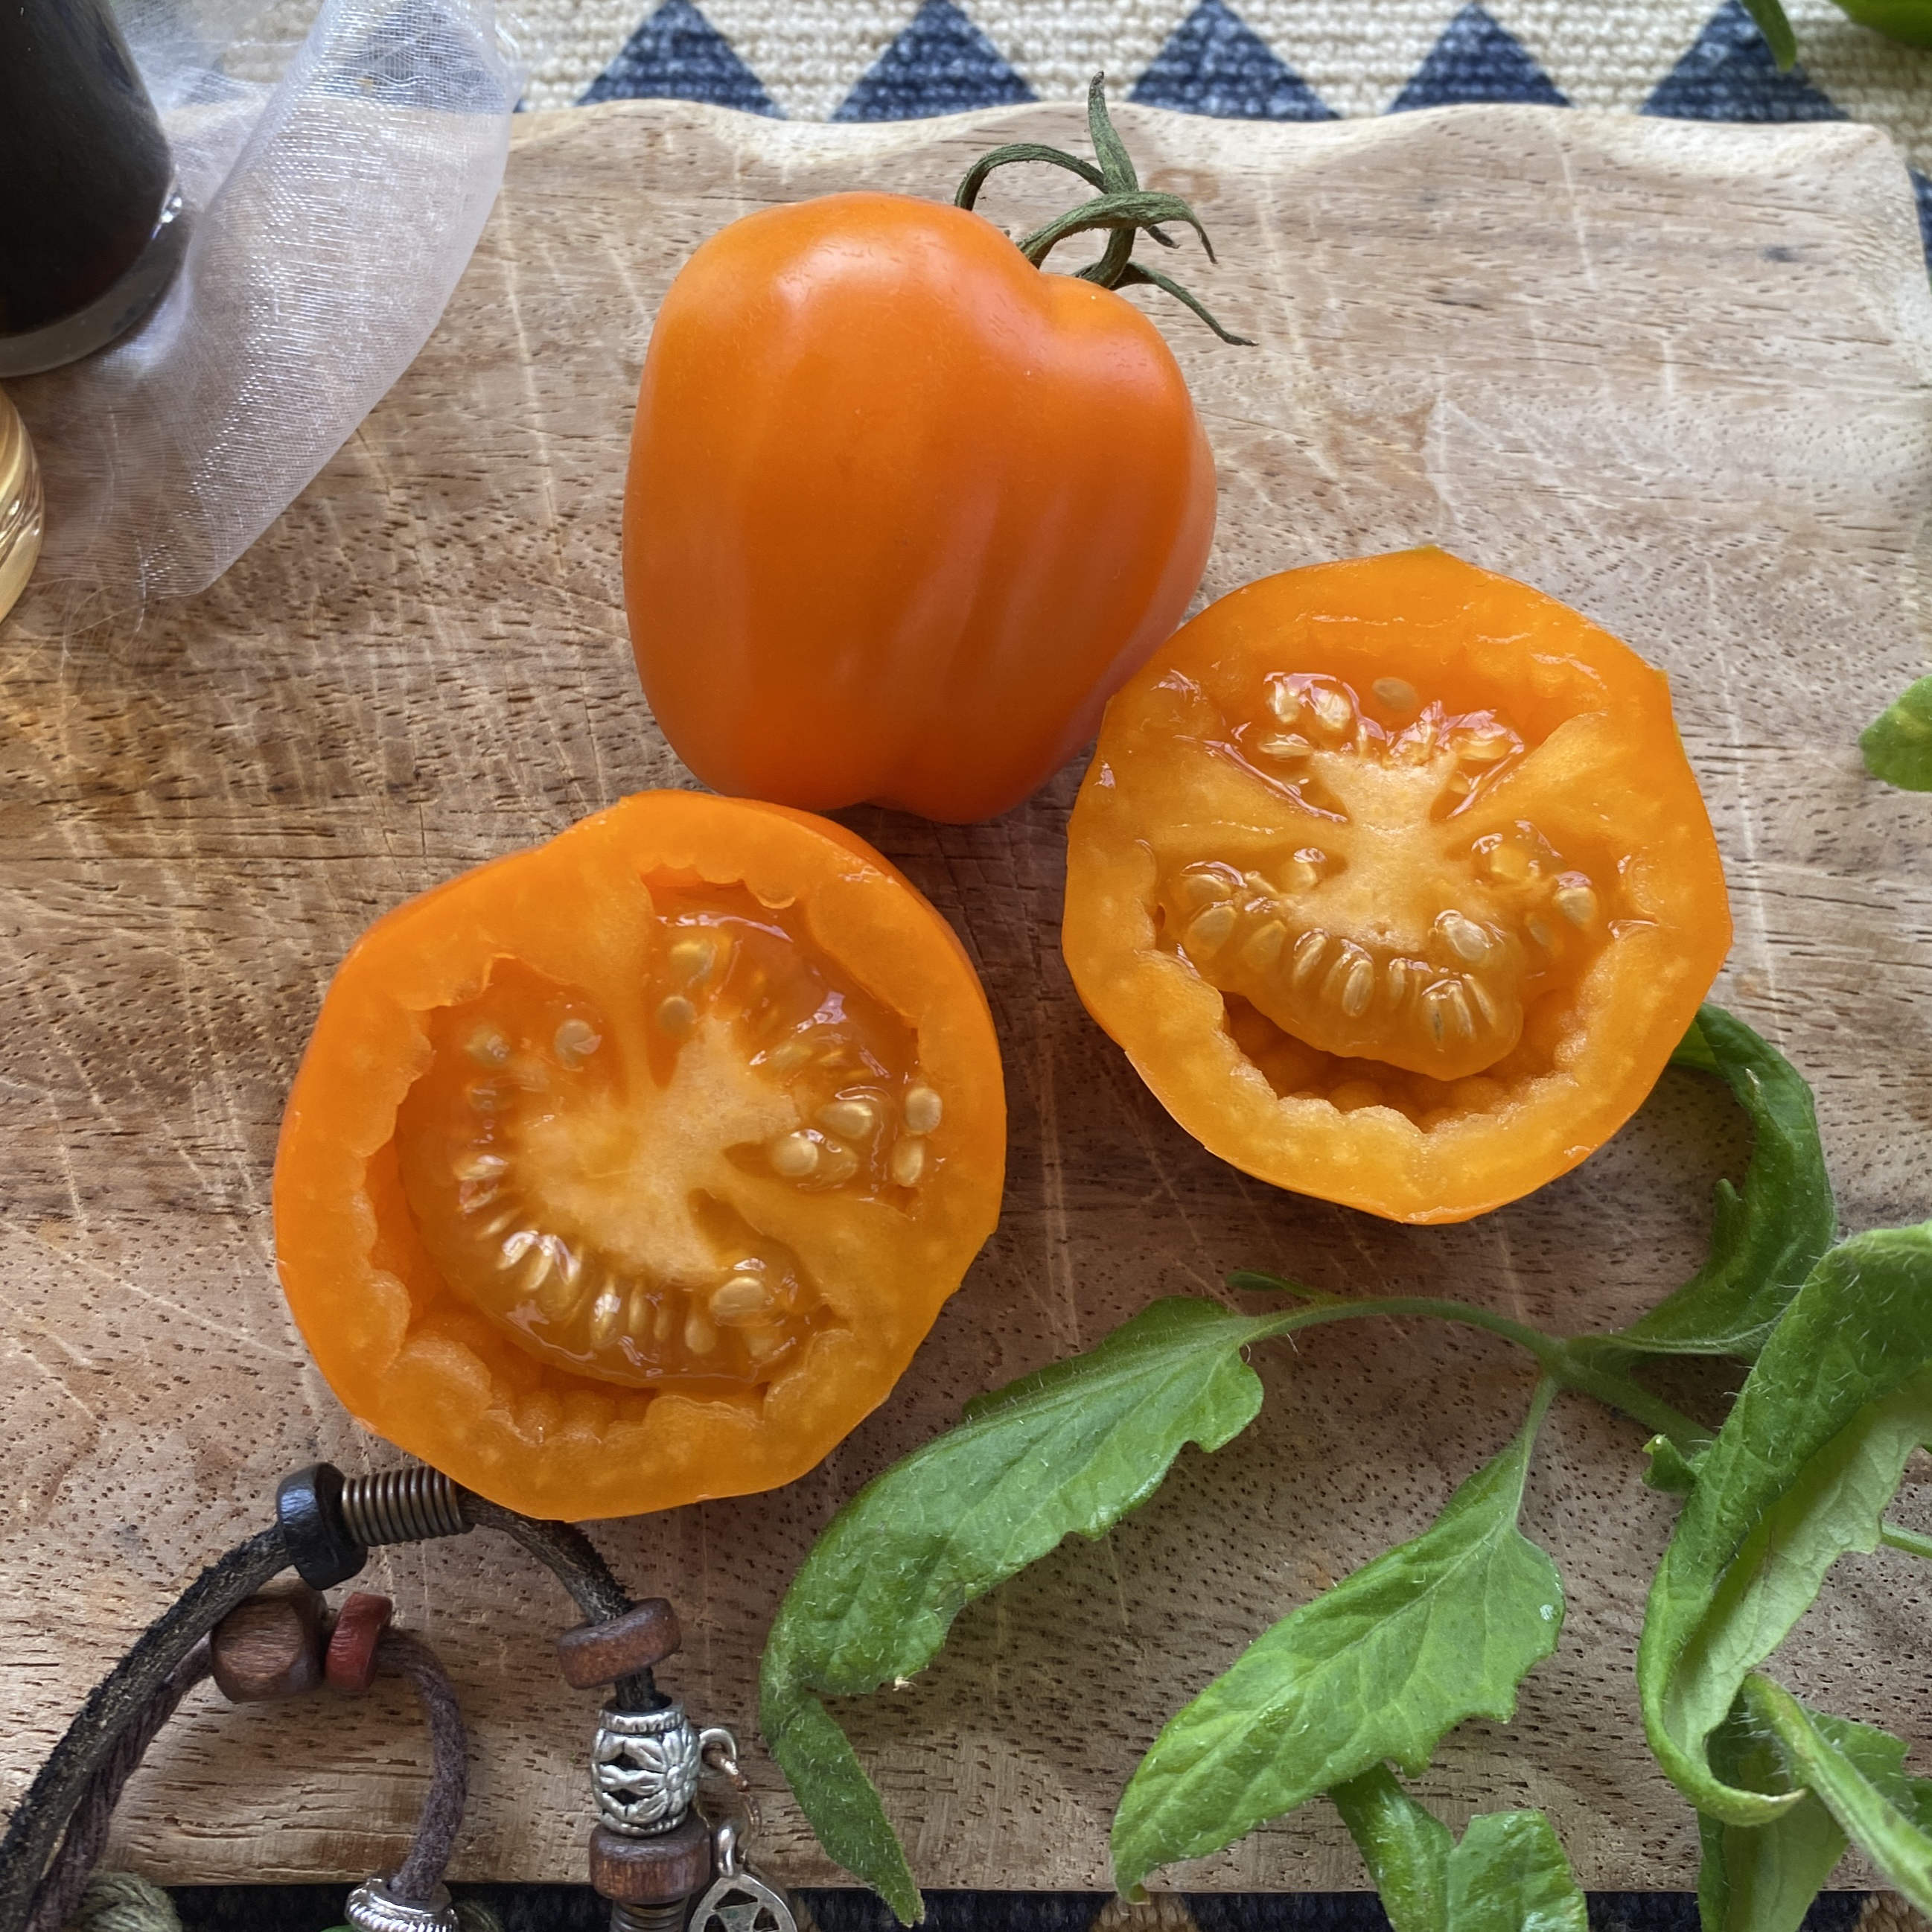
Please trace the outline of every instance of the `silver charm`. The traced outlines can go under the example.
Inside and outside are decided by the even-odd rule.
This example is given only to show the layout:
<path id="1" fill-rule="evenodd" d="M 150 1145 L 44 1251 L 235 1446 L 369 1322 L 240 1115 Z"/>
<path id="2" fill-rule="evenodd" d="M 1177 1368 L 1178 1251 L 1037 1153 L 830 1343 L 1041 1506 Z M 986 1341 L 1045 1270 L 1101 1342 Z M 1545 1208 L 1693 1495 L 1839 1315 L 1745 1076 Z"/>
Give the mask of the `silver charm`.
<path id="1" fill-rule="evenodd" d="M 604 1821 L 615 1830 L 631 1836 L 653 1835 L 672 1829 L 682 1820 L 696 1795 L 700 1766 L 700 1738 L 679 1703 L 674 1702 L 652 1712 L 602 1710 L 593 1747 L 592 1773 L 598 1807 Z"/>
<path id="2" fill-rule="evenodd" d="M 738 1827 L 735 1820 L 722 1820 L 713 1830 L 715 1881 L 699 1900 L 688 1923 L 688 1932 L 797 1932 L 796 1922 L 783 1892 L 767 1883 L 741 1864 L 738 1857 Z"/>
<path id="3" fill-rule="evenodd" d="M 439 1883 L 428 1904 L 409 1904 L 394 1896 L 389 1888 L 394 1876 L 371 1877 L 351 1892 L 346 1906 L 346 1919 L 360 1932 L 459 1932 L 449 1891 Z"/>

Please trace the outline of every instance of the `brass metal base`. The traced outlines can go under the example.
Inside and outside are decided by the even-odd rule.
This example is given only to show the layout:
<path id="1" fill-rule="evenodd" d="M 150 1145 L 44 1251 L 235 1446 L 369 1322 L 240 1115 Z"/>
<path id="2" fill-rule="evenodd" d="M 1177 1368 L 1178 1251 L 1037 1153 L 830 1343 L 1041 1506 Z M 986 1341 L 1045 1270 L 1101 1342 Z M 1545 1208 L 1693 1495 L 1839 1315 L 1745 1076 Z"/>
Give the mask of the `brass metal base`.
<path id="1" fill-rule="evenodd" d="M 4 620 L 28 582 L 40 552 L 44 525 L 44 504 L 39 468 L 23 424 L 4 394 L 0 392 L 0 620 Z"/>

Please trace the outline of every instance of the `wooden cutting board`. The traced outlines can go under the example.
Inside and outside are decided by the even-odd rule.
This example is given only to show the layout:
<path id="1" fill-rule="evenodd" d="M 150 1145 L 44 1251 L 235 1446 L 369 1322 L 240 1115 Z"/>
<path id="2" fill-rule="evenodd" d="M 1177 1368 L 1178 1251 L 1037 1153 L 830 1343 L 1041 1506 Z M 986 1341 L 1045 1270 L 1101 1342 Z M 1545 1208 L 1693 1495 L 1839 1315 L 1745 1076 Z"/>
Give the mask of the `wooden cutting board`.
<path id="1" fill-rule="evenodd" d="M 95 1676 L 206 1558 L 266 1520 L 276 1477 L 320 1453 L 358 1468 L 393 1460 L 350 1424 L 309 1365 L 272 1280 L 268 1198 L 278 1110 L 326 980 L 359 929 L 398 900 L 645 785 L 688 783 L 640 702 L 624 637 L 616 541 L 625 439 L 654 303 L 692 245 L 749 208 L 854 184 L 944 195 L 974 151 L 1022 136 L 1078 144 L 1078 116 L 1054 106 L 902 126 L 790 126 L 664 102 L 520 121 L 502 201 L 436 337 L 346 449 L 221 584 L 142 621 L 64 636 L 44 591 L 0 629 L 0 878 L 8 953 L 0 1075 L 7 1150 L 0 1259 L 0 1802 L 18 1790 Z M 1876 134 L 1848 124 L 1742 130 L 1502 106 L 1302 128 L 1121 112 L 1148 178 L 1194 200 L 1222 256 L 1187 278 L 1258 349 L 1232 350 L 1156 299 L 1217 453 L 1222 509 L 1204 596 L 1286 566 L 1431 541 L 1572 601 L 1666 668 L 1730 869 L 1738 938 L 1721 992 L 1812 1077 L 1849 1225 L 1916 1219 L 1932 1208 L 1932 806 L 1862 776 L 1856 731 L 1925 662 L 1923 556 L 1932 496 L 1932 306 L 1900 160 Z M 818 1472 L 785 1492 L 598 1529 L 626 1579 L 678 1600 L 689 1640 L 668 1682 L 751 1745 L 774 1862 L 795 1882 L 836 1880 L 754 1738 L 754 1663 L 774 1604 L 812 1535 L 862 1480 L 954 1419 L 964 1396 L 1079 1348 L 1160 1293 L 1214 1292 L 1232 1266 L 1277 1268 L 1322 1288 L 1450 1293 L 1562 1328 L 1628 1318 L 1694 1268 L 1714 1177 L 1740 1156 L 1734 1119 L 1702 1082 L 1675 1073 L 1620 1138 L 1561 1184 L 1466 1228 L 1408 1231 L 1255 1184 L 1205 1155 L 1166 1119 L 1073 998 L 1054 938 L 1072 771 L 1002 821 L 958 830 L 868 810 L 850 814 L 954 921 L 984 976 L 1004 1040 L 1014 1125 L 1005 1220 L 896 1394 Z M 1268 1624 L 1427 1518 L 1516 1426 L 1525 1365 L 1485 1337 L 1383 1323 L 1323 1330 L 1266 1354 L 1264 1415 L 1217 1457 L 1186 1452 L 1160 1497 L 1102 1543 L 1071 1544 L 962 1618 L 944 1659 L 914 1686 L 848 1714 L 928 1885 L 1102 1888 L 1112 1802 L 1160 1721 Z M 1590 1886 L 1683 1886 L 1695 1869 L 1692 1820 L 1643 1753 L 1630 1674 L 1643 1589 L 1673 1508 L 1639 1485 L 1638 1430 L 1572 1399 L 1545 1432 L 1526 1520 L 1563 1569 L 1571 1606 L 1560 1652 L 1528 1680 L 1514 1726 L 1468 1726 L 1422 1783 L 1450 1811 L 1545 1805 Z M 394 1862 L 421 1794 L 424 1750 L 415 1714 L 392 1696 L 242 1711 L 199 1698 L 131 1790 L 112 1856 L 170 1881 L 344 1876 Z M 590 1700 L 563 1689 L 549 1660 L 562 1598 L 508 1547 L 477 1538 L 382 1557 L 368 1576 L 448 1659 L 476 1730 L 474 1796 L 458 1875 L 531 1880 L 581 1874 Z M 1791 1680 L 1834 1710 L 1932 1735 L 1926 1572 L 1889 1552 L 1845 1564 L 1790 1654 Z M 1173 1878 L 1191 1888 L 1348 1888 L 1364 1880 L 1335 1819 L 1318 1805 Z M 1016 229 L 1046 208 L 1058 178 L 1002 181 L 988 212 Z"/>

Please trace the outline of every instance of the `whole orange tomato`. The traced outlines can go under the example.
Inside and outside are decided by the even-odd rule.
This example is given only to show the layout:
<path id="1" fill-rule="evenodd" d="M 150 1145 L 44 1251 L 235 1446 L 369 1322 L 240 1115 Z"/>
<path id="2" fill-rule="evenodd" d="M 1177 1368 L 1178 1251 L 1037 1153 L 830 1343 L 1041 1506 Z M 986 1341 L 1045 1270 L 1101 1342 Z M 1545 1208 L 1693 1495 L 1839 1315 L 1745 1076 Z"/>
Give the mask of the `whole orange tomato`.
<path id="1" fill-rule="evenodd" d="M 631 636 L 646 695 L 671 746 L 714 788 L 820 811 L 874 800 L 956 823 L 996 814 L 1022 800 L 1091 736 L 1106 699 L 1174 629 L 1200 578 L 1213 533 L 1216 490 L 1210 453 L 1175 358 L 1148 318 L 1107 286 L 1040 270 L 1018 244 L 967 209 L 880 193 L 851 193 L 765 210 L 735 221 L 700 247 L 670 287 L 657 316 L 641 378 L 624 506 L 622 563 Z"/>

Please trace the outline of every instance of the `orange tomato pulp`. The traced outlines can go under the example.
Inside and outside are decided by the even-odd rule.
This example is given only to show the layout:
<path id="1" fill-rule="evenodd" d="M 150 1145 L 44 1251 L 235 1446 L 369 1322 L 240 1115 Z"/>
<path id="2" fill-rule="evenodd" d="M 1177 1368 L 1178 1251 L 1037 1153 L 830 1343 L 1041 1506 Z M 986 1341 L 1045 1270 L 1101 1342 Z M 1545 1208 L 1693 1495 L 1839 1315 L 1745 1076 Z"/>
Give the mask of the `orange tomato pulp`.
<path id="1" fill-rule="evenodd" d="M 1615 638 L 1547 596 L 1428 550 L 1284 572 L 1221 598 L 1186 626 L 1112 702 L 1070 824 L 1064 944 L 1081 998 L 1178 1122 L 1216 1154 L 1268 1181 L 1406 1222 L 1455 1222 L 1515 1198 L 1574 1166 L 1620 1126 L 1648 1092 L 1709 987 L 1732 937 L 1720 861 L 1706 811 L 1676 734 L 1666 679 Z"/>
<path id="2" fill-rule="evenodd" d="M 390 913 L 358 942 L 331 985 L 289 1100 L 275 1168 L 278 1264 L 288 1300 L 319 1366 L 350 1410 L 382 1435 L 496 1502 L 568 1518 L 625 1514 L 779 1485 L 808 1469 L 886 1396 L 997 1220 L 1004 1165 L 1004 1100 L 998 1051 L 983 993 L 950 928 L 880 856 L 839 827 L 780 808 L 677 791 L 635 796 L 541 845 L 471 872 Z"/>
<path id="3" fill-rule="evenodd" d="M 718 789 L 824 811 L 871 799 L 952 822 L 982 819 L 1018 803 L 1090 738 L 1106 697 L 1172 631 L 1198 584 L 1213 534 L 1213 462 L 1178 367 L 1154 324 L 1122 297 L 1080 279 L 1039 271 L 980 215 L 901 196 L 852 193 L 764 211 L 734 222 L 698 248 L 669 289 L 656 318 L 641 378 L 623 510 L 624 595 L 636 658 L 649 702 L 671 745 L 700 778 Z"/>

